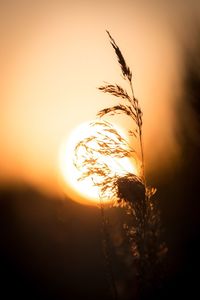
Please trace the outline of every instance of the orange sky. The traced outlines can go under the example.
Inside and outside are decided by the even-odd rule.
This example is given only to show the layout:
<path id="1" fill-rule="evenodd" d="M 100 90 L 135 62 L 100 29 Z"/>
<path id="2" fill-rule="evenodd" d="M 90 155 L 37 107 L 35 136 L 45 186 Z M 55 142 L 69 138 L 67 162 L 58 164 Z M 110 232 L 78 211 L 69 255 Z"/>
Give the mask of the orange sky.
<path id="1" fill-rule="evenodd" d="M 180 5 L 179 1 L 168 7 L 164 1 L 153 1 L 151 6 L 145 1 L 91 1 L 34 1 L 29 3 L 22 1 L 9 1 L 1 5 L 1 56 L 0 60 L 2 73 L 1 78 L 0 144 L 1 149 L 0 162 L 0 180 L 21 180 L 32 184 L 49 192 L 60 193 L 58 159 L 59 148 L 63 140 L 79 123 L 94 119 L 96 111 L 113 103 L 112 99 L 99 92 L 96 88 L 104 81 L 122 83 L 120 76 L 120 70 L 113 50 L 105 33 L 105 29 L 109 29 L 122 51 L 133 72 L 134 79 L 135 95 L 139 99 L 144 115 L 144 133 L 145 155 L 148 168 L 153 170 L 165 168 L 170 163 L 172 167 L 179 151 L 174 132 L 175 116 L 174 107 L 181 94 L 181 57 L 175 33 L 182 32 L 180 25 L 181 17 L 186 16 L 190 21 L 190 15 L 186 5 Z M 156 159 L 162 154 L 162 160 Z M 130 126 L 122 121 L 125 127 Z M 194 12 L 196 0 L 193 6 Z"/>

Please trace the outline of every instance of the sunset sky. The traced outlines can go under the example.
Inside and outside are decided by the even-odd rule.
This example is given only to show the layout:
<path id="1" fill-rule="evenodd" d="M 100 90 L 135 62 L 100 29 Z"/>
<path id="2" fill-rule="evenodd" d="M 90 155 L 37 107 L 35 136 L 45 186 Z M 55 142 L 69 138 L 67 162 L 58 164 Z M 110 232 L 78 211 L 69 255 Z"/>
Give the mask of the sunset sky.
<path id="1" fill-rule="evenodd" d="M 193 28 L 199 16 L 199 8 L 198 1 L 150 1 L 82 1 L 22 1 L 1 1 L 1 59 L 1 105 L 0 118 L 1 122 L 0 137 L 1 150 L 0 163 L 1 170 L 0 179 L 2 183 L 6 181 L 20 181 L 29 183 L 49 193 L 59 194 L 61 189 L 59 182 L 61 176 L 58 161 L 58 155 L 61 144 L 80 123 L 93 120 L 98 110 L 112 104 L 114 100 L 102 94 L 96 89 L 103 81 L 110 82 L 122 82 L 117 61 L 105 32 L 107 28 L 116 40 L 133 72 L 133 78 L 135 93 L 140 102 L 144 115 L 144 133 L 145 155 L 148 172 L 161 171 L 176 165 L 179 156 L 180 148 L 175 136 L 176 129 L 176 106 L 182 99 L 184 73 L 183 68 L 183 60 L 182 45 L 187 43 L 187 47 L 192 47 Z M 114 121 L 126 128 L 130 127 L 132 123 L 115 118 Z M 162 160 L 157 160 L 158 155 L 162 155 Z"/>
<path id="2" fill-rule="evenodd" d="M 94 120 L 98 111 L 115 103 L 113 98 L 96 89 L 105 82 L 116 83 L 124 86 L 116 56 L 110 44 L 106 30 L 110 31 L 133 73 L 134 91 L 143 111 L 143 136 L 147 182 L 156 187 L 165 239 L 169 249 L 166 264 L 166 275 L 161 290 L 152 290 L 152 299 L 149 294 L 147 300 L 154 299 L 194 299 L 199 291 L 199 274 L 200 206 L 199 202 L 200 134 L 200 0 L 104 0 L 98 1 L 86 0 L 0 0 L 0 87 L 0 250 L 1 284 L 0 298 L 4 292 L 9 299 L 14 291 L 16 298 L 32 300 L 38 299 L 49 300 L 81 299 L 111 300 L 108 284 L 103 253 L 102 217 L 98 207 L 81 205 L 81 190 L 75 191 L 67 185 L 63 174 L 72 175 L 65 160 L 60 159 L 64 146 L 72 143 L 69 138 L 80 125 Z M 106 210 L 109 220 L 109 231 L 112 244 L 113 269 L 121 300 L 140 300 L 133 294 L 137 289 L 137 283 L 133 282 L 134 274 L 132 257 L 125 242 L 123 227 L 127 216 L 123 209 L 111 208 Z M 128 119 L 117 116 L 108 119 L 125 131 L 133 125 Z"/>

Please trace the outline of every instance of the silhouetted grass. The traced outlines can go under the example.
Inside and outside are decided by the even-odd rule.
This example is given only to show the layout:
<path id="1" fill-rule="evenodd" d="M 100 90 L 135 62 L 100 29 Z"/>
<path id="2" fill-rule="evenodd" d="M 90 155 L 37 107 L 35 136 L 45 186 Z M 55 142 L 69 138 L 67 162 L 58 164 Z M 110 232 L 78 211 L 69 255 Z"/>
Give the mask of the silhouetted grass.
<path id="1" fill-rule="evenodd" d="M 80 180 L 90 177 L 94 184 L 99 187 L 100 193 L 100 205 L 102 213 L 104 230 L 107 236 L 106 224 L 103 204 L 105 199 L 112 199 L 112 205 L 122 207 L 127 214 L 131 218 L 131 222 L 123 226 L 130 245 L 130 250 L 134 259 L 140 293 L 140 297 L 150 288 L 155 276 L 155 271 L 160 263 L 167 250 L 167 248 L 161 237 L 162 231 L 160 217 L 160 212 L 158 206 L 158 200 L 154 195 L 157 189 L 148 186 L 145 173 L 145 168 L 143 142 L 143 114 L 138 101 L 134 94 L 132 78 L 132 73 L 115 41 L 109 32 L 107 32 L 112 46 L 116 54 L 123 78 L 128 83 L 129 91 L 117 84 L 106 83 L 98 88 L 101 91 L 115 97 L 119 101 L 116 105 L 102 109 L 97 114 L 98 119 L 89 125 L 96 128 L 97 134 L 86 138 L 79 142 L 75 149 L 75 165 L 81 172 Z M 123 114 L 133 120 L 133 126 L 127 133 L 135 139 L 135 143 L 139 143 L 139 152 L 134 149 L 125 138 L 123 138 L 110 122 L 103 120 L 104 116 L 114 116 L 118 114 Z M 126 171 L 122 165 L 120 175 L 109 166 L 108 160 L 103 160 L 102 157 L 112 160 L 125 157 L 132 158 L 140 162 L 139 170 L 139 174 L 133 174 Z M 106 236 L 104 241 L 108 244 L 110 239 Z M 109 256 L 105 258 L 109 261 Z"/>

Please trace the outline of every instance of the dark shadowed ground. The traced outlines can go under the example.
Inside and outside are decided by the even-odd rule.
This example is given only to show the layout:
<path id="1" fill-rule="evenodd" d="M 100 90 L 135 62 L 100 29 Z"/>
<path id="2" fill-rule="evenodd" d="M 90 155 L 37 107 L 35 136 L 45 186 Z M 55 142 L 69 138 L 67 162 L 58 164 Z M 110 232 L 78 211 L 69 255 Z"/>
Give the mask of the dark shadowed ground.
<path id="1" fill-rule="evenodd" d="M 29 299 L 81 299 L 84 295 L 85 299 L 106 298 L 106 288 L 104 272 L 104 268 L 101 255 L 100 220 L 99 210 L 78 205 L 68 200 L 65 202 L 55 199 L 49 199 L 41 195 L 35 191 L 27 187 L 10 187 L 1 191 L 0 211 L 1 215 L 0 220 L 0 227 L 1 245 L 0 249 L 1 259 L 1 292 L 7 295 L 6 299 L 14 293 L 17 297 Z"/>

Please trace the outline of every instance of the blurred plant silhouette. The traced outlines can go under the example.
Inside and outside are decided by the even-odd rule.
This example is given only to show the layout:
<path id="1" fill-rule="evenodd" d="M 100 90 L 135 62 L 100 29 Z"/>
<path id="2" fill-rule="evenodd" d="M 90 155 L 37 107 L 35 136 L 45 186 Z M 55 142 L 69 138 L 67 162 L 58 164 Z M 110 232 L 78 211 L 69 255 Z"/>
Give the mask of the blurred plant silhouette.
<path id="1" fill-rule="evenodd" d="M 162 229 L 158 204 L 158 200 L 154 195 L 157 189 L 147 185 L 145 172 L 142 125 L 143 125 L 142 112 L 139 103 L 134 94 L 132 77 L 132 73 L 125 60 L 120 49 L 111 35 L 107 30 L 110 42 L 116 54 L 123 78 L 128 85 L 129 91 L 117 84 L 106 83 L 98 88 L 102 93 L 107 93 L 120 101 L 116 105 L 102 109 L 98 112 L 96 121 L 89 125 L 96 128 L 96 134 L 88 137 L 80 141 L 76 146 L 74 163 L 76 167 L 81 173 L 79 180 L 90 177 L 94 185 L 99 187 L 100 206 L 102 213 L 103 223 L 105 238 L 105 242 L 109 243 L 108 233 L 106 228 L 108 221 L 105 216 L 104 209 L 104 203 L 107 199 L 112 200 L 111 206 L 119 207 L 123 208 L 131 221 L 123 225 L 130 247 L 136 271 L 141 299 L 142 293 L 151 283 L 154 271 L 161 262 L 167 251 L 167 247 L 162 240 Z M 128 135 L 133 139 L 132 143 L 125 139 L 111 123 L 101 119 L 105 116 L 114 116 L 117 114 L 123 114 L 132 119 L 133 127 L 128 131 Z M 124 158 L 131 158 L 138 163 L 138 173 L 134 174 L 126 170 L 119 161 Z M 112 169 L 112 165 L 108 165 L 110 160 L 117 160 L 120 168 L 120 173 Z M 105 248 L 105 256 L 109 266 L 109 252 Z M 115 299 L 118 297 L 113 283 L 114 290 L 113 294 Z M 139 151 L 133 147 L 134 143 L 139 145 Z M 111 273 L 111 281 L 114 280 Z"/>

